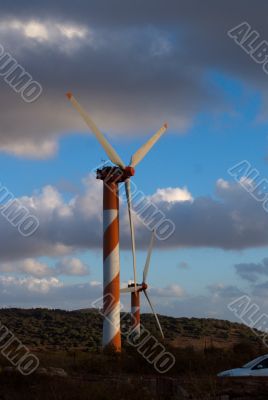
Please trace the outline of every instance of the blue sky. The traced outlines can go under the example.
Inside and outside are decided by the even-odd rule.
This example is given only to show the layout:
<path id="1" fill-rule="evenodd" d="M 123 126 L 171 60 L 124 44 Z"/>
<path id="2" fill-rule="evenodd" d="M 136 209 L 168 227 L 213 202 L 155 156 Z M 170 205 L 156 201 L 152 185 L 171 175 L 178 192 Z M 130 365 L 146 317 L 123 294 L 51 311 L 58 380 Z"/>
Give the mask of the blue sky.
<path id="1" fill-rule="evenodd" d="M 96 1 L 82 4 L 74 11 L 70 1 L 64 13 L 52 2 L 48 2 L 46 14 L 42 14 L 42 5 L 38 2 L 28 11 L 21 9 L 21 18 L 9 8 L 4 8 L 0 23 L 2 45 L 43 86 L 43 93 L 34 103 L 28 104 L 0 77 L 2 126 L 0 134 L 0 182 L 40 219 L 40 232 L 28 241 L 22 240 L 14 228 L 3 221 L 0 291 L 2 305 L 45 306 L 71 308 L 90 306 L 90 302 L 101 293 L 102 272 L 101 227 L 101 186 L 92 177 L 95 168 L 107 159 L 103 150 L 68 103 L 64 93 L 71 89 L 126 163 L 130 157 L 166 120 L 170 128 L 135 171 L 134 181 L 138 188 L 174 221 L 177 230 L 169 241 L 156 244 L 152 258 L 149 282 L 159 312 L 180 316 L 215 316 L 219 318 L 232 318 L 227 311 L 227 303 L 241 293 L 257 293 L 259 285 L 265 284 L 268 273 L 260 271 L 257 281 L 243 278 L 237 271 L 236 264 L 257 266 L 267 255 L 267 236 L 268 218 L 261 206 L 228 173 L 228 168 L 245 159 L 266 179 L 268 146 L 267 76 L 259 65 L 227 36 L 226 32 L 247 17 L 251 25 L 265 37 L 263 16 L 267 7 L 260 13 L 245 5 L 243 17 L 236 6 L 220 4 L 219 9 L 206 1 L 213 17 L 208 22 L 197 4 L 192 10 L 184 1 L 174 2 L 163 16 L 159 0 L 153 14 L 145 7 L 142 16 L 138 6 L 128 11 L 123 5 L 120 16 L 107 8 L 103 15 Z M 124 204 L 121 211 L 122 222 L 121 281 L 126 282 L 132 278 L 131 256 L 125 219 L 126 212 Z M 147 230 L 137 222 L 138 271 L 141 278 L 149 238 Z M 185 202 L 179 195 L 171 202 L 168 196 L 169 187 L 174 195 L 177 189 L 191 194 L 191 200 Z M 79 297 L 79 285 L 83 286 L 85 295 Z M 19 288 L 17 297 L 8 293 Z M 212 311 L 206 311 L 210 302 L 214 307 Z M 66 289 L 69 299 L 62 299 Z M 203 309 L 199 296 L 203 296 Z"/>
<path id="2" fill-rule="evenodd" d="M 235 112 L 216 115 L 207 113 L 198 115 L 189 130 L 182 134 L 169 130 L 157 145 L 138 167 L 134 179 L 137 186 L 147 195 L 153 194 L 158 188 L 186 186 L 193 196 L 215 196 L 215 182 L 220 178 L 228 180 L 232 179 L 226 170 L 241 160 L 246 159 L 266 177 L 267 163 L 265 159 L 267 151 L 267 124 L 258 122 L 261 104 L 259 93 L 243 89 L 243 84 L 227 76 L 214 73 L 208 79 L 224 96 L 229 108 Z M 92 135 L 82 135 L 77 132 L 60 140 L 57 154 L 46 160 L 30 160 L 2 154 L 0 158 L 0 168 L 6 172 L 2 182 L 19 197 L 41 190 L 43 186 L 50 185 L 57 187 L 63 196 L 67 200 L 82 189 L 81 180 L 107 157 L 103 150 Z M 234 265 L 243 262 L 252 262 L 264 258 L 268 252 L 266 248 L 235 250 L 228 250 L 192 247 L 161 251 L 156 249 L 153 254 L 150 284 L 156 287 L 164 287 L 175 281 L 189 293 L 205 294 L 207 286 L 217 282 L 230 286 L 235 281 L 242 288 L 248 287 L 236 276 Z M 98 281 L 102 281 L 102 255 L 100 250 L 78 252 L 78 257 L 90 266 L 90 279 Z M 127 161 L 132 153 L 144 142 L 145 138 L 137 140 L 118 140 L 111 138 L 112 142 L 123 159 Z M 131 252 L 122 250 L 121 261 L 121 280 L 126 281 L 133 278 Z M 139 276 L 141 277 L 147 251 L 138 251 L 138 262 Z M 85 281 L 84 277 L 65 277 L 61 279 L 68 283 L 77 283 Z M 53 266 L 54 258 L 41 258 Z M 184 260 L 188 265 L 185 269 L 178 265 Z M 153 132 L 145 132 L 148 137 Z"/>

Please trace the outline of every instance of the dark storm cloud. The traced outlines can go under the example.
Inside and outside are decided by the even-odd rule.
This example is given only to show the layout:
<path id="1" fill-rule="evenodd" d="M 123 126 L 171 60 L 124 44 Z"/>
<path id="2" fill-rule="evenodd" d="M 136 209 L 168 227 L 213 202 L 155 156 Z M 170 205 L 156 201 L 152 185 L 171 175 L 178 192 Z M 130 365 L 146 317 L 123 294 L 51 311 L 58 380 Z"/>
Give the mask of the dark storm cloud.
<path id="1" fill-rule="evenodd" d="M 268 4 L 263 1 L 258 2 L 258 7 L 249 1 L 224 2 L 206 1 L 125 1 L 75 1 L 56 1 L 1 2 L 0 34 L 3 45 L 43 87 L 43 95 L 35 104 L 26 104 L 0 79 L 1 95 L 0 99 L 1 113 L 0 146 L 3 150 L 32 157 L 46 157 L 55 153 L 57 138 L 60 134 L 85 130 L 83 123 L 65 101 L 64 94 L 70 88 L 95 118 L 100 127 L 113 134 L 121 134 L 126 131 L 130 135 L 147 133 L 157 129 L 164 120 L 168 119 L 173 131 L 185 131 L 200 111 L 220 112 L 230 110 L 222 94 L 206 80 L 208 72 L 214 70 L 227 73 L 244 81 L 251 86 L 266 92 L 266 75 L 227 35 L 227 31 L 244 20 L 248 21 L 264 38 L 268 38 L 266 19 Z M 29 23 L 33 21 L 39 24 L 40 37 L 35 35 Z M 68 27 L 85 30 L 83 35 L 72 35 Z"/>

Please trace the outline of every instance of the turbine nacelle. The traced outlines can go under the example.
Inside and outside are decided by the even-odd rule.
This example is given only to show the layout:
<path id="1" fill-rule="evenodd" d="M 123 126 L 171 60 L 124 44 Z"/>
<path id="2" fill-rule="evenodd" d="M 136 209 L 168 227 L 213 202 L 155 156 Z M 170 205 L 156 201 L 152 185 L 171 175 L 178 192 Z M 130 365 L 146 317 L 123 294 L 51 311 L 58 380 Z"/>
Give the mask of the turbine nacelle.
<path id="1" fill-rule="evenodd" d="M 136 287 L 135 291 L 137 292 L 140 292 L 145 290 L 149 287 L 148 286 L 147 284 L 143 282 L 142 284 L 138 284 L 137 282 Z M 128 288 L 135 288 L 135 282 L 133 281 L 129 281 L 128 284 Z"/>
<path id="2" fill-rule="evenodd" d="M 96 174 L 96 178 L 104 181 L 108 183 L 109 182 L 115 182 L 119 183 L 124 182 L 128 179 L 135 174 L 135 169 L 132 167 L 128 166 L 124 168 L 119 167 L 115 166 L 104 166 L 103 168 L 99 169 L 97 169 Z"/>

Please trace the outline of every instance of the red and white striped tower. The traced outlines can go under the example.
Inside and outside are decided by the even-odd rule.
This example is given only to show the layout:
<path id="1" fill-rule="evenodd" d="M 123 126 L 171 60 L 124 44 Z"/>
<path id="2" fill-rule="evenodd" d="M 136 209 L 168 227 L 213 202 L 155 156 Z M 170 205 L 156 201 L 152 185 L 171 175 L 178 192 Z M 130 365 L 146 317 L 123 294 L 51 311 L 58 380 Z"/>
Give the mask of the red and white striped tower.
<path id="1" fill-rule="evenodd" d="M 157 324 L 161 334 L 162 338 L 165 338 L 157 315 L 147 293 L 148 286 L 146 282 L 150 264 L 150 260 L 154 241 L 155 232 L 153 230 L 145 264 L 143 272 L 143 282 L 140 284 L 136 284 L 136 288 L 134 283 L 129 283 L 127 288 L 123 288 L 119 291 L 122 293 L 131 293 L 131 307 L 132 327 L 132 331 L 136 337 L 140 337 L 140 293 L 143 292 L 155 317 Z"/>
<path id="2" fill-rule="evenodd" d="M 133 333 L 134 333 L 136 337 L 140 337 L 140 292 L 138 291 L 131 293 L 131 309 Z"/>
<path id="3" fill-rule="evenodd" d="M 113 173 L 117 168 L 106 167 L 97 171 L 97 178 L 103 180 L 103 311 L 104 315 L 103 326 L 103 348 L 109 347 L 117 352 L 121 352 L 120 318 L 120 268 L 119 245 L 119 206 L 118 183 L 118 175 Z"/>

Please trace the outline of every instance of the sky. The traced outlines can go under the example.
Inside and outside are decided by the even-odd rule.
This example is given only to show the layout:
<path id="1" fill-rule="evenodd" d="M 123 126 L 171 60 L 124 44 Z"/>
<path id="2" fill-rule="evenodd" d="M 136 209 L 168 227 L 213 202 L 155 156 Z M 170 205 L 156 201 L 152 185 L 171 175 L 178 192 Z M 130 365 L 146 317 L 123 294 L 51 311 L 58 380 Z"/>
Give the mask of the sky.
<path id="1" fill-rule="evenodd" d="M 246 293 L 264 312 L 267 306 L 266 291 L 268 284 L 268 215 L 264 206 L 265 186 L 261 195 L 253 188 L 263 180 L 268 179 L 268 76 L 263 67 L 266 51 L 252 55 L 254 50 L 268 39 L 267 17 L 268 3 L 260 0 L 257 5 L 249 1 L 175 0 L 120 1 L 116 0 L 41 1 L 9 2 L 0 0 L 1 9 L 0 24 L 0 204 L 6 208 L 7 200 L 1 197 L 3 188 L 38 221 L 39 226 L 32 235 L 26 236 L 0 211 L 0 306 L 65 308 L 70 309 L 89 307 L 102 294 L 102 186 L 95 176 L 96 168 L 108 160 L 106 154 L 67 99 L 65 93 L 71 90 L 127 164 L 137 149 L 166 122 L 170 125 L 166 133 L 136 169 L 133 186 L 174 225 L 174 232 L 165 240 L 156 240 L 153 252 L 148 280 L 150 294 L 158 313 L 172 316 L 205 317 L 237 319 L 228 308 L 228 304 Z M 120 207 L 121 283 L 123 287 L 133 277 L 128 220 L 125 201 L 122 196 Z M 43 89 L 37 99 L 26 102 L 22 92 L 6 79 L 10 72 L 7 61 L 12 59 Z M 141 280 L 151 233 L 144 221 L 136 214 L 135 223 L 137 250 L 138 276 Z M 228 171 L 243 161 L 258 173 L 258 182 L 248 175 L 248 168 L 232 175 Z M 253 31 L 257 32 L 258 40 L 249 53 L 242 44 Z M 121 298 L 125 309 L 129 308 L 130 298 L 126 296 Z M 141 312 L 149 312 L 147 305 L 143 302 Z"/>

